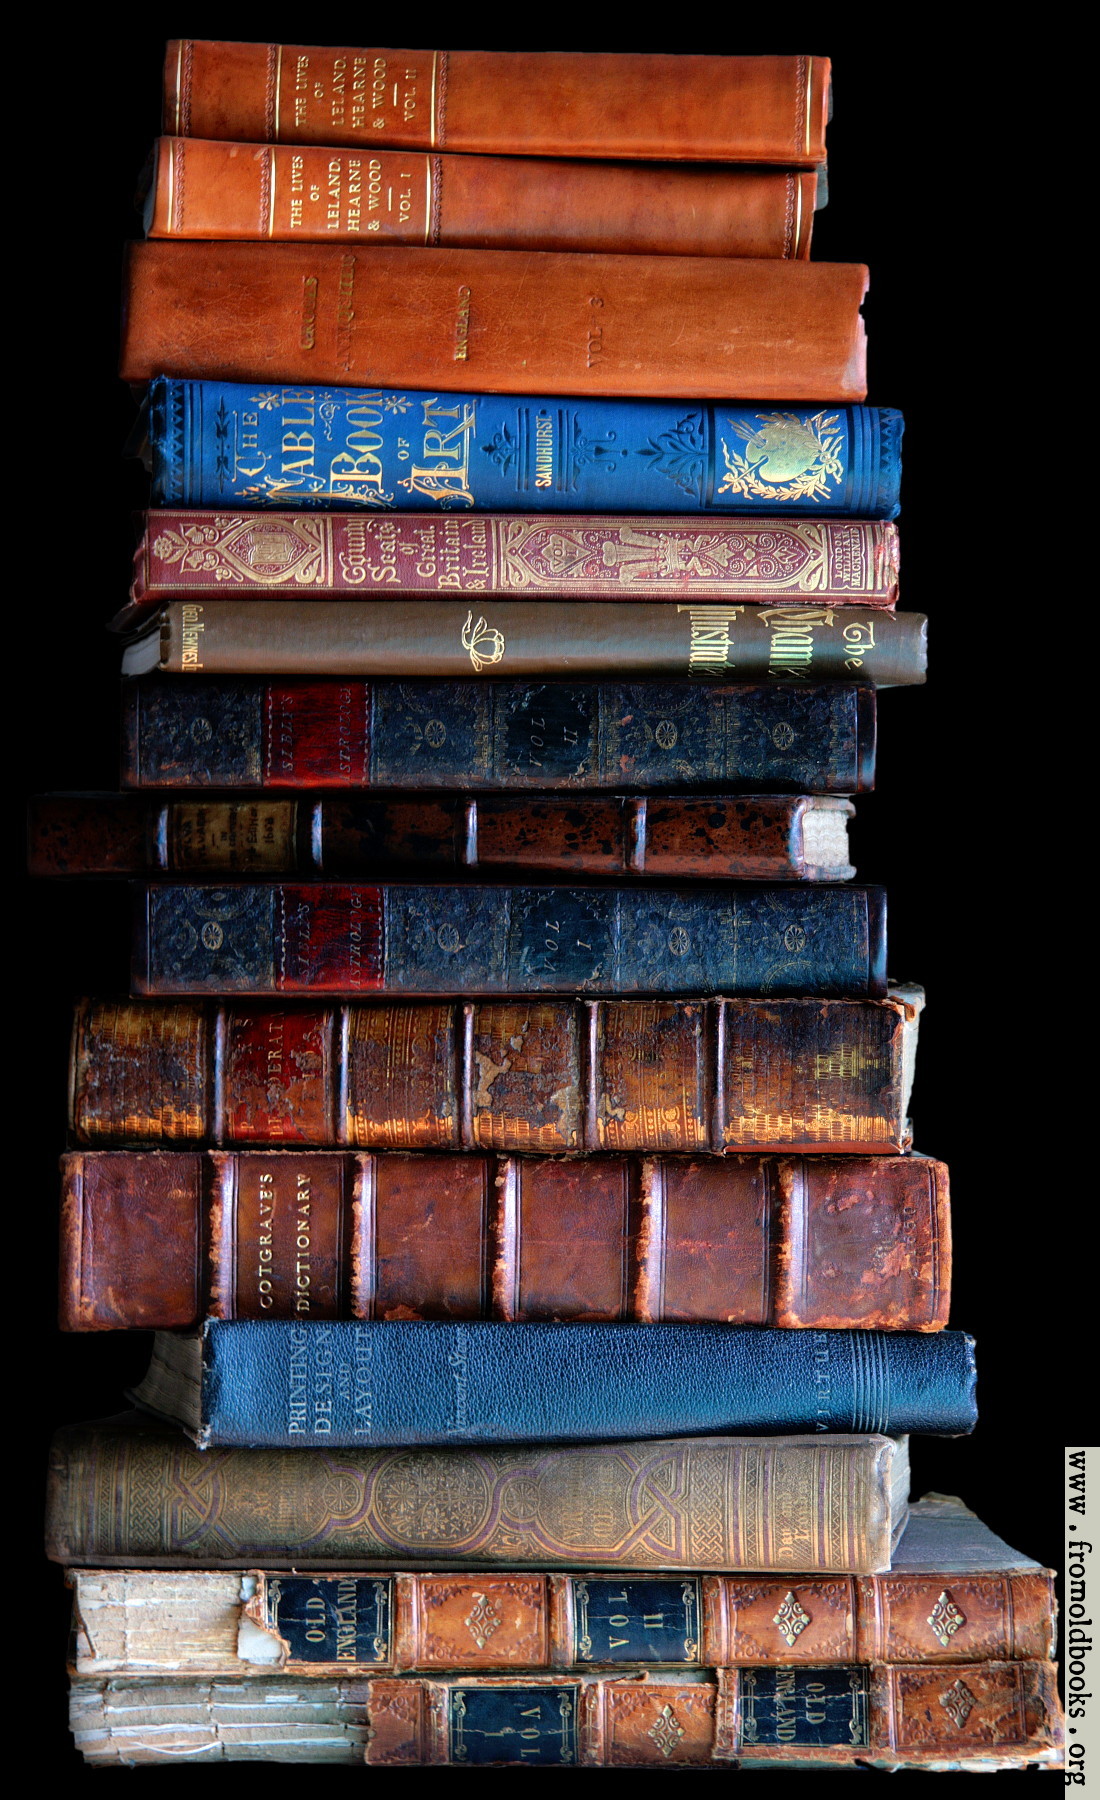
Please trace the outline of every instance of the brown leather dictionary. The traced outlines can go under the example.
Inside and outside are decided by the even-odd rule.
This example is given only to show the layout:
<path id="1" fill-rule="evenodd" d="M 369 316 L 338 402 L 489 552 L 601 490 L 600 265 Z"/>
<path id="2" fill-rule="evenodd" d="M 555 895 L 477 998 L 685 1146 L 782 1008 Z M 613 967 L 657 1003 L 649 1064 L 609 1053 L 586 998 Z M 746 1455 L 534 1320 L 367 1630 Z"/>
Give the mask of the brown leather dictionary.
<path id="1" fill-rule="evenodd" d="M 164 130 L 189 137 L 525 155 L 760 163 L 809 168 L 823 163 L 830 94 L 830 59 L 810 56 L 714 56 L 595 52 L 367 49 L 181 39 L 169 41 L 164 65 Z"/>
<path id="2" fill-rule="evenodd" d="M 886 1571 L 907 1516 L 908 1439 L 827 1433 L 784 1437 L 708 1437 L 558 1446 L 380 1449 L 225 1449 L 200 1452 L 179 1432 L 132 1413 L 60 1430 L 52 1445 L 47 1503 L 47 1553 L 68 1566 L 333 1569 L 402 1567 L 686 1570 L 875 1573 Z"/>
<path id="3" fill-rule="evenodd" d="M 989 1661 L 942 1668 L 881 1664 L 809 1669 L 765 1666 L 708 1671 L 493 1675 L 330 1677 L 308 1683 L 273 1675 L 247 1681 L 137 1678 L 73 1681 L 69 1720 L 77 1748 L 91 1764 L 157 1764 L 175 1760 L 313 1761 L 391 1766 L 592 1766 L 668 1771 L 679 1769 L 912 1769 L 969 1772 L 1061 1766 L 1064 1734 L 1055 1667 L 1050 1663 Z"/>
<path id="4" fill-rule="evenodd" d="M 1054 1573 L 1010 1548 L 957 1499 L 933 1495 L 913 1504 L 888 1575 L 854 1577 L 689 1575 L 645 1577 L 505 1572 L 341 1573 L 295 1577 L 265 1572 L 73 1570 L 74 1628 L 71 1663 L 79 1675 L 313 1676 L 463 1669 L 470 1672 L 638 1664 L 697 1667 L 773 1664 L 810 1666 L 871 1662 L 949 1665 L 963 1662 L 1048 1660 L 1054 1655 Z"/>
<path id="5" fill-rule="evenodd" d="M 750 880 L 847 880 L 856 873 L 848 858 L 848 822 L 855 812 L 851 802 L 837 797 L 729 796 L 638 797 L 626 796 L 488 795 L 468 799 L 448 793 L 411 795 L 375 790 L 370 796 L 186 793 L 165 798 L 139 794 L 53 794 L 31 798 L 28 830 L 30 871 L 38 876 L 302 873 L 342 875 L 468 871 L 569 871 L 608 876 L 696 876 Z"/>
<path id="6" fill-rule="evenodd" d="M 155 241 L 129 246 L 125 275 L 121 370 L 123 380 L 142 383 L 160 375 L 254 382 L 451 390 L 460 384 L 484 392 L 832 402 L 865 399 L 865 339 L 860 307 L 868 282 L 862 265 L 722 257 L 652 256 L 323 244 L 198 243 Z"/>
<path id="7" fill-rule="evenodd" d="M 622 601 L 607 607 L 590 601 L 525 599 L 321 599 L 306 592 L 292 599 L 234 599 L 218 597 L 168 602 L 123 653 L 125 674 L 362 676 L 372 678 L 501 676 L 690 677 L 713 680 L 862 681 L 878 686 L 922 684 L 926 673 L 926 618 L 918 613 L 896 613 L 851 605 L 698 603 Z"/>
<path id="8" fill-rule="evenodd" d="M 70 1126 L 75 1143 L 85 1147 L 346 1146 L 361 1150 L 474 1150 L 555 1154 L 578 1152 L 822 1151 L 863 1156 L 909 1148 L 908 1111 L 924 992 L 895 984 L 885 1000 L 845 999 L 536 1001 L 491 1003 L 407 1002 L 344 1005 L 85 999 L 75 1011 L 70 1070 Z"/>
<path id="9" fill-rule="evenodd" d="M 778 169 L 724 168 L 432 154 L 413 150 L 266 145 L 164 137 L 158 140 L 145 218 L 148 237 L 189 239 L 462 246 L 493 249 L 808 258 L 818 182 L 816 173 Z"/>
<path id="10" fill-rule="evenodd" d="M 246 1152 L 88 1151 L 64 1156 L 61 1238 L 61 1323 L 65 1329 L 184 1328 L 207 1314 L 224 1319 L 472 1319 L 764 1324 L 938 1331 L 947 1321 L 950 1276 L 947 1171 L 929 1158 L 632 1158 L 568 1159 L 286 1150 Z"/>

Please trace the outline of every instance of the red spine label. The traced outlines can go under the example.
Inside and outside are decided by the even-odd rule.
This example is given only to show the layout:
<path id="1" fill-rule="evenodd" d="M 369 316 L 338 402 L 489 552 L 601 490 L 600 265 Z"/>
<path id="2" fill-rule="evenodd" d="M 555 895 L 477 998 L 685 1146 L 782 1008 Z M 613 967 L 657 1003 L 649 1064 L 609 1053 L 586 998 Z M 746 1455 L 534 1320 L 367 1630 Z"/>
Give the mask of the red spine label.
<path id="1" fill-rule="evenodd" d="M 264 694 L 262 751 L 265 786 L 297 788 L 313 784 L 329 787 L 361 787 L 369 784 L 372 693 L 369 682 L 327 683 L 268 684 Z"/>
<path id="2" fill-rule="evenodd" d="M 385 963 L 385 937 L 382 889 L 371 886 L 283 886 L 278 891 L 275 985 L 280 992 L 338 992 L 378 991 L 382 988 Z"/>

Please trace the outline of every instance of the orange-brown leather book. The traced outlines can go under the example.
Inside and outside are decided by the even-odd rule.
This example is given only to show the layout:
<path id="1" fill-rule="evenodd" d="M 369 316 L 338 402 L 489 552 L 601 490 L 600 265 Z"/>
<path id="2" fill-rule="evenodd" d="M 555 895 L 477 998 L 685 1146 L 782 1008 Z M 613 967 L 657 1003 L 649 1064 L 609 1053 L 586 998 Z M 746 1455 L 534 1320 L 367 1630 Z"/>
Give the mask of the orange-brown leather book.
<path id="1" fill-rule="evenodd" d="M 706 256 L 647 256 L 354 245 L 153 241 L 130 246 L 125 275 L 121 375 L 135 384 L 161 375 L 267 383 L 359 385 L 451 391 L 458 383 L 489 392 L 833 402 L 865 399 L 865 342 L 860 307 L 868 282 L 862 265 Z"/>
<path id="2" fill-rule="evenodd" d="M 812 171 L 447 155 L 397 150 L 232 143 L 165 136 L 158 140 L 144 219 L 151 238 L 227 239 L 461 246 L 502 249 L 795 258 L 808 257 L 818 180 Z"/>
<path id="3" fill-rule="evenodd" d="M 627 1322 L 938 1331 L 946 1324 L 951 1280 L 947 1169 L 927 1157 L 552 1158 L 289 1150 L 274 1151 L 84 1151 L 63 1158 L 61 1321 L 65 1330 L 181 1329 L 207 1317 L 242 1320 L 451 1320 Z"/>
<path id="4" fill-rule="evenodd" d="M 164 85 L 164 129 L 170 133 L 201 138 L 528 155 L 758 163 L 810 168 L 823 163 L 830 96 L 830 59 L 811 56 L 706 56 L 657 53 L 448 51 L 352 48 L 179 39 L 167 45 Z"/>
<path id="5" fill-rule="evenodd" d="M 92 1765 L 239 1760 L 282 1763 L 293 1743 L 295 1760 L 379 1766 L 579 1766 L 673 1772 L 679 1769 L 901 1769 L 966 1772 L 1060 1767 L 1064 1733 L 1055 1666 L 1049 1663 L 989 1661 L 944 1668 L 880 1664 L 811 1669 L 763 1666 L 697 1671 L 497 1675 L 453 1671 L 433 1677 L 333 1675 L 310 1682 L 270 1674 L 242 1680 L 126 1678 L 73 1681 L 69 1720 L 77 1748 Z"/>
<path id="6" fill-rule="evenodd" d="M 886 999 L 651 1000 L 498 1002 L 407 1001 L 355 1005 L 88 999 L 75 1010 L 70 1069 L 70 1127 L 74 1142 L 93 1149 L 124 1145 L 161 1148 L 293 1146 L 516 1152 L 823 1152 L 854 1156 L 905 1151 L 911 1139 L 907 1115 L 924 996 L 919 988 L 894 986 Z M 872 1163 L 868 1176 L 890 1178 Z"/>
<path id="7" fill-rule="evenodd" d="M 1010 1548 L 957 1499 L 936 1495 L 914 1502 L 888 1574 L 874 1576 L 756 1575 L 605 1576 L 527 1571 L 338 1573 L 292 1576 L 256 1569 L 243 1581 L 240 1573 L 212 1570 L 71 1570 L 74 1604 L 73 1667 L 81 1676 L 194 1675 L 233 1676 L 354 1674 L 650 1665 L 701 1667 L 771 1664 L 806 1667 L 873 1662 L 939 1665 L 1049 1659 L 1054 1655 L 1054 1573 Z"/>

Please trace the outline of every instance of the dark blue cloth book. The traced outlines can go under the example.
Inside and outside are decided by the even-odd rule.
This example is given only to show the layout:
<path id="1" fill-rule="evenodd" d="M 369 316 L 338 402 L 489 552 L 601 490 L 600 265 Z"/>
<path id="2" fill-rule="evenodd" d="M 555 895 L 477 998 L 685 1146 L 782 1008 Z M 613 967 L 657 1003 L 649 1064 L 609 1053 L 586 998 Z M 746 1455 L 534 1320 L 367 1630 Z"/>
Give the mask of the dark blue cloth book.
<path id="1" fill-rule="evenodd" d="M 146 439 L 157 506 L 423 510 L 465 508 L 510 512 L 714 513 L 894 518 L 899 510 L 902 415 L 890 409 L 844 405 L 783 408 L 661 400 L 445 394 L 341 388 L 303 388 L 162 378 L 150 383 Z"/>
<path id="2" fill-rule="evenodd" d="M 151 1369 L 133 1397 L 143 1408 L 180 1422 L 201 1446 L 389 1446 L 575 1442 L 749 1433 L 964 1434 L 975 1425 L 973 1340 L 962 1332 L 914 1333 L 689 1325 L 270 1321 L 209 1321 L 199 1335 L 157 1332 Z"/>

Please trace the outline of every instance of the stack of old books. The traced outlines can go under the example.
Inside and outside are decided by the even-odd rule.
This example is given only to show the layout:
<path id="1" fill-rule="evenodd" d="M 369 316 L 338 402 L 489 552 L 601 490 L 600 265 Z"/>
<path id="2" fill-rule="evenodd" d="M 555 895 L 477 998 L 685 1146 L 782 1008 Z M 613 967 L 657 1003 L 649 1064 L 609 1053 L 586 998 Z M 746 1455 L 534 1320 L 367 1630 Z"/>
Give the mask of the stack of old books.
<path id="1" fill-rule="evenodd" d="M 133 999 L 84 1001 L 76 1014 L 63 1230 L 63 1320 L 71 1330 L 157 1329 L 137 1413 L 61 1432 L 52 1473 L 50 1540 L 76 1588 L 72 1730 L 90 1761 L 234 1758 L 422 1763 L 1003 1767 L 1058 1759 L 1050 1577 L 942 1497 L 908 1506 L 906 1432 L 966 1433 L 974 1425 L 972 1342 L 946 1326 L 950 1269 L 946 1169 L 912 1152 L 906 1115 L 922 994 L 886 983 L 884 896 L 850 879 L 847 798 L 873 783 L 876 685 L 923 680 L 923 618 L 896 613 L 900 417 L 863 404 L 862 269 L 806 260 L 823 168 L 829 65 L 809 57 L 524 57 L 177 42 L 168 48 L 168 124 L 153 165 L 145 242 L 129 258 L 122 375 L 145 385 L 152 494 L 127 607 L 124 793 L 43 798 L 32 827 L 41 872 L 138 875 Z"/>

